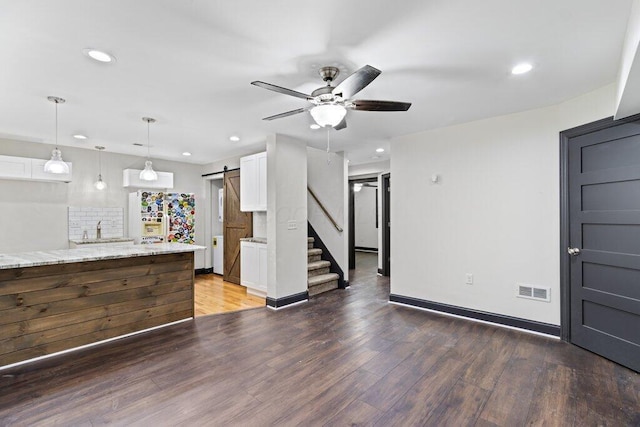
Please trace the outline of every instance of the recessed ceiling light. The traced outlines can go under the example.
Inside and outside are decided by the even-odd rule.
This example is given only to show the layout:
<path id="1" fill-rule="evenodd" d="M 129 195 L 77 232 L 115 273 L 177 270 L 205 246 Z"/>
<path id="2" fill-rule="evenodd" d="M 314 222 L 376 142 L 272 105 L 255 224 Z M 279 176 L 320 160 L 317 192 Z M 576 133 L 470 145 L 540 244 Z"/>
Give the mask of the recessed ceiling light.
<path id="1" fill-rule="evenodd" d="M 377 154 L 378 153 L 381 153 L 385 151 L 384 148 L 380 148 L 376 149 Z"/>
<path id="2" fill-rule="evenodd" d="M 190 152 L 186 152 L 186 151 L 181 154 L 184 156 L 191 156 L 191 153 Z"/>
<path id="3" fill-rule="evenodd" d="M 311 124 L 310 127 L 311 129 L 315 130 L 320 129 L 320 125 L 313 123 L 315 124 Z"/>
<path id="4" fill-rule="evenodd" d="M 512 68 L 512 74 L 517 75 L 524 74 L 532 70 L 533 66 L 531 64 L 527 63 L 520 63 Z"/>
<path id="5" fill-rule="evenodd" d="M 236 142 L 240 141 L 240 137 L 239 137 L 235 135 L 232 136 L 228 139 L 233 142 Z"/>
<path id="6" fill-rule="evenodd" d="M 380 157 L 376 155 L 372 156 L 371 155 L 371 159 L 375 159 L 373 160 L 378 159 L 380 158 Z"/>
<path id="7" fill-rule="evenodd" d="M 80 134 L 75 134 L 72 136 L 76 139 L 80 140 L 84 140 L 88 139 L 88 137 L 84 135 Z"/>
<path id="8" fill-rule="evenodd" d="M 104 63 L 108 63 L 115 62 L 116 58 L 112 55 L 103 51 L 91 48 L 83 48 L 83 53 L 87 56 L 97 61 Z"/>

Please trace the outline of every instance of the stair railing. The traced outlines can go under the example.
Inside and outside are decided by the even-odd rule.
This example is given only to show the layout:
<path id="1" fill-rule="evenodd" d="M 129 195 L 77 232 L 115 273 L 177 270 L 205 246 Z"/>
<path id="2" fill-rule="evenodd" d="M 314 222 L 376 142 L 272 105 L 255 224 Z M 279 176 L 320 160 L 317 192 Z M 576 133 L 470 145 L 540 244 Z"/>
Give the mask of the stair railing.
<path id="1" fill-rule="evenodd" d="M 343 229 L 339 226 L 335 220 L 320 201 L 317 196 L 311 189 L 310 187 L 307 187 L 308 191 L 313 198 L 318 204 L 321 209 L 338 232 L 343 232 Z"/>

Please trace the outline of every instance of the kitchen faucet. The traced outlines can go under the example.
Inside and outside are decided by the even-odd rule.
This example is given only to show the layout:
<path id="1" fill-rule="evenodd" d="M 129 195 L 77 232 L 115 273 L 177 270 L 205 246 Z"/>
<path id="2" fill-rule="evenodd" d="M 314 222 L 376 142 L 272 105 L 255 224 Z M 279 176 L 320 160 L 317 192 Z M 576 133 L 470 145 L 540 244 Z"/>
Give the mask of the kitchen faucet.
<path id="1" fill-rule="evenodd" d="M 96 229 L 96 239 L 101 239 L 101 221 L 102 220 L 98 221 Z"/>

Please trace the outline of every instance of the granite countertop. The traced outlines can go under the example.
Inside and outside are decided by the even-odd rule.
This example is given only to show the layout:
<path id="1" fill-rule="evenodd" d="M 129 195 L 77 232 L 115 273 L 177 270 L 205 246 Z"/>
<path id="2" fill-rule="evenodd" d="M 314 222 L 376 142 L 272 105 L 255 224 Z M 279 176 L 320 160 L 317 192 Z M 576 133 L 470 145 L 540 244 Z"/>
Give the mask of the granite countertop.
<path id="1" fill-rule="evenodd" d="M 133 238 L 119 237 L 112 238 L 104 238 L 96 239 L 98 238 L 80 239 L 71 240 L 69 241 L 77 245 L 88 244 L 108 243 L 131 242 L 135 240 Z"/>
<path id="2" fill-rule="evenodd" d="M 101 260 L 157 255 L 173 253 L 188 252 L 206 249 L 202 246 L 178 243 L 161 243 L 157 244 L 133 245 L 112 245 L 97 247 L 88 246 L 79 248 L 44 251 L 27 252 L 8 254 L 0 254 L 0 269 L 22 268 L 38 266 Z"/>
<path id="3" fill-rule="evenodd" d="M 241 238 L 240 241 L 245 241 L 255 243 L 267 244 L 267 239 L 264 237 L 250 237 L 246 238 Z"/>

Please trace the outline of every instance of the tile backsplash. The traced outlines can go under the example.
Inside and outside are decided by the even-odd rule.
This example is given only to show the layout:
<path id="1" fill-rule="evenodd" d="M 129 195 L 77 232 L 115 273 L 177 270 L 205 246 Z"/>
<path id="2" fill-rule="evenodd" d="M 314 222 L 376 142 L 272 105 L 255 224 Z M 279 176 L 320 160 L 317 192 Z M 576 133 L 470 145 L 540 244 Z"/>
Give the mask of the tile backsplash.
<path id="1" fill-rule="evenodd" d="M 101 234 L 102 238 L 124 237 L 124 225 L 123 208 L 119 208 L 115 207 L 111 208 L 79 207 L 68 207 L 68 220 L 69 240 L 77 240 L 82 239 L 84 230 L 86 230 L 89 238 L 96 238 L 96 228 L 98 221 L 101 221 Z"/>

